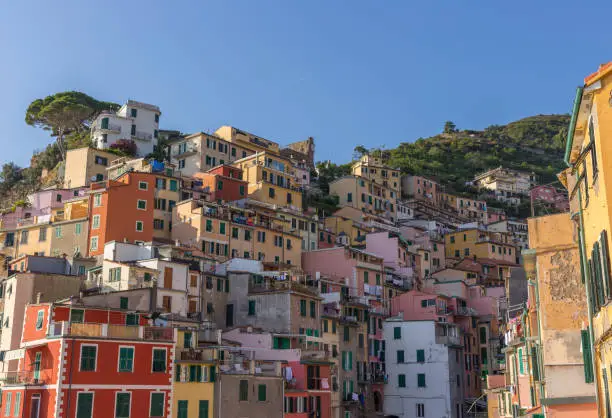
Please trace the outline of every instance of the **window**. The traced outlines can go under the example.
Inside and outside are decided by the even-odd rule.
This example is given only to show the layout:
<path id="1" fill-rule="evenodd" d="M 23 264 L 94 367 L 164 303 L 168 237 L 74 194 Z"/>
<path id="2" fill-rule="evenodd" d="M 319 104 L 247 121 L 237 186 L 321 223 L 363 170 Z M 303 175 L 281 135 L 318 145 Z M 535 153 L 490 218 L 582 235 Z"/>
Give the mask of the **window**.
<path id="1" fill-rule="evenodd" d="M 269 188 L 269 196 L 270 198 L 274 198 L 275 196 L 275 189 L 273 188 Z"/>
<path id="2" fill-rule="evenodd" d="M 450 238 L 450 243 L 455 243 L 455 238 L 456 237 L 452 236 Z"/>
<path id="3" fill-rule="evenodd" d="M 417 376 L 417 381 L 418 387 L 426 387 L 426 378 L 425 374 L 419 373 Z"/>
<path id="4" fill-rule="evenodd" d="M 314 301 L 310 301 L 310 315 L 312 318 L 316 318 L 316 302 Z"/>
<path id="5" fill-rule="evenodd" d="M 130 109 L 131 115 L 132 118 L 136 118 L 137 116 L 137 109 L 133 108 Z"/>
<path id="6" fill-rule="evenodd" d="M 394 339 L 401 339 L 401 327 L 394 327 Z"/>
<path id="7" fill-rule="evenodd" d="M 140 198 L 137 202 L 137 209 L 142 210 L 146 210 L 146 200 L 140 200 Z"/>
<path id="8" fill-rule="evenodd" d="M 84 311 L 80 309 L 72 309 L 70 313 L 70 322 L 73 323 L 83 323 L 84 321 Z"/>
<path id="9" fill-rule="evenodd" d="M 469 248 L 465 248 L 464 250 L 464 254 L 465 256 L 469 256 L 470 253 Z"/>
<path id="10" fill-rule="evenodd" d="M 589 328 L 581 331 L 582 351 L 584 367 L 585 383 L 593 383 L 594 379 L 593 368 L 593 362 L 592 357 L 590 337 L 589 332 Z"/>
<path id="11" fill-rule="evenodd" d="M 37 314 L 36 329 L 37 330 L 38 330 L 42 329 L 44 317 L 44 312 L 43 310 L 39 310 Z"/>
<path id="12" fill-rule="evenodd" d="M 248 315 L 250 316 L 254 316 L 256 311 L 256 301 L 254 300 L 249 300 L 248 303 Z"/>
<path id="13" fill-rule="evenodd" d="M 352 193 L 348 193 L 347 196 L 347 202 L 352 202 Z"/>
<path id="14" fill-rule="evenodd" d="M 350 328 L 348 326 L 344 326 L 344 330 L 343 337 L 344 341 L 348 342 L 349 340 L 350 342 Z"/>
<path id="15" fill-rule="evenodd" d="M 80 235 L 82 231 L 82 224 L 80 223 L 76 223 L 75 226 L 75 235 Z M 46 236 L 46 228 L 45 230 L 45 238 Z"/>
<path id="16" fill-rule="evenodd" d="M 44 227 L 39 229 L 39 242 L 41 242 L 46 241 L 47 229 L 48 228 Z M 76 224 L 79 225 L 80 227 L 80 224 Z M 76 231 L 75 232 L 76 234 Z M 80 234 L 80 231 L 79 232 Z"/>
<path id="17" fill-rule="evenodd" d="M 261 402 L 265 402 L 266 400 L 266 390 L 267 388 L 265 384 L 259 384 L 258 387 L 258 401 Z"/>
<path id="18" fill-rule="evenodd" d="M 100 215 L 94 215 L 92 221 L 92 229 L 99 229 L 100 227 Z"/>
<path id="19" fill-rule="evenodd" d="M 369 283 L 369 272 L 365 271 L 364 272 L 363 276 L 364 278 L 364 283 Z"/>
<path id="20" fill-rule="evenodd" d="M 153 349 L 153 362 L 152 371 L 155 372 L 165 372 L 166 370 L 166 349 Z"/>
<path id="21" fill-rule="evenodd" d="M 307 316 L 306 304 L 306 300 L 302 299 L 301 301 L 300 299 L 300 315 L 304 317 Z"/>
<path id="22" fill-rule="evenodd" d="M 119 365 L 118 372 L 133 372 L 134 352 L 134 347 L 119 347 Z"/>
<path id="23" fill-rule="evenodd" d="M 76 418 L 93 418 L 93 392 L 79 392 L 77 395 Z"/>
<path id="24" fill-rule="evenodd" d="M 180 418 L 188 418 L 188 401 L 186 400 L 179 400 L 178 403 L 178 408 L 177 417 Z"/>
<path id="25" fill-rule="evenodd" d="M 9 391 L 6 395 L 5 415 L 6 416 L 10 416 L 11 407 L 12 399 L 12 393 L 10 392 Z"/>
<path id="26" fill-rule="evenodd" d="M 404 350 L 397 350 L 397 363 L 404 363 Z"/>
<path id="27" fill-rule="evenodd" d="M 251 239 L 251 231 L 249 230 L 245 230 L 244 233 L 244 238 L 246 241 L 250 241 Z"/>
<path id="28" fill-rule="evenodd" d="M 95 371 L 96 369 L 97 350 L 97 346 L 93 345 L 81 345 L 80 370 L 81 371 Z"/>
<path id="29" fill-rule="evenodd" d="M 248 401 L 248 381 L 246 380 L 240 380 L 239 385 L 239 401 Z"/>
<path id="30" fill-rule="evenodd" d="M 129 418 L 130 416 L 131 393 L 127 392 L 116 392 L 115 418 Z"/>
<path id="31" fill-rule="evenodd" d="M 425 351 L 422 349 L 418 349 L 417 352 L 417 362 L 421 363 L 425 362 Z"/>
<path id="32" fill-rule="evenodd" d="M 164 228 L 164 221 L 160 219 L 154 219 L 154 225 L 153 225 L 155 230 L 163 230 Z"/>
<path id="33" fill-rule="evenodd" d="M 455 250 L 455 257 L 458 258 L 460 257 L 460 250 Z"/>
<path id="34" fill-rule="evenodd" d="M 416 412 L 416 417 L 420 418 L 425 417 L 425 404 L 421 403 L 417 403 L 416 406 L 417 411 Z M 459 416 L 458 414 L 457 416 Z"/>
<path id="35" fill-rule="evenodd" d="M 398 387 L 403 388 L 407 387 L 406 386 L 406 378 L 405 374 L 398 374 Z"/>
<path id="36" fill-rule="evenodd" d="M 174 179 L 172 179 L 169 181 L 169 185 L 170 191 L 177 191 L 178 189 L 178 181 Z"/>
<path id="37" fill-rule="evenodd" d="M 165 394 L 162 392 L 155 392 L 151 394 L 150 405 L 150 410 L 149 417 L 163 417 L 164 415 Z"/>
<path id="38" fill-rule="evenodd" d="M 109 276 L 108 281 L 111 282 L 116 282 L 121 280 L 121 267 L 116 267 L 118 268 L 113 268 L 109 269 Z"/>
<path id="39" fill-rule="evenodd" d="M 29 231 L 26 230 L 21 232 L 21 244 L 27 244 L 28 240 Z"/>
<path id="40" fill-rule="evenodd" d="M 288 192 L 287 195 L 287 203 L 290 204 L 292 203 L 292 194 Z"/>
<path id="41" fill-rule="evenodd" d="M 144 181 L 139 181 L 139 187 L 138 185 L 139 190 L 148 190 L 148 182 Z M 96 196 L 98 196 L 97 194 Z"/>
<path id="42" fill-rule="evenodd" d="M 120 297 L 120 309 L 128 309 L 128 298 L 126 297 Z"/>
<path id="43" fill-rule="evenodd" d="M 141 221 L 136 221 L 136 231 L 138 232 L 142 232 L 143 230 L 143 222 Z"/>

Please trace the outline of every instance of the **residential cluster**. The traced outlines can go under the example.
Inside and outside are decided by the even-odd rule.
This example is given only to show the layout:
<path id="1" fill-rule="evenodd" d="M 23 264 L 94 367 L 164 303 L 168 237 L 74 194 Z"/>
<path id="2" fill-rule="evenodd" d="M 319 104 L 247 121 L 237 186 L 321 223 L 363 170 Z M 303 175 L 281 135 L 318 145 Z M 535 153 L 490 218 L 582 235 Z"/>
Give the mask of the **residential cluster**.
<path id="1" fill-rule="evenodd" d="M 499 167 L 475 177 L 473 183 L 490 200 L 453 192 L 434 178 L 402 173 L 373 151 L 352 162 L 351 174 L 329 182 L 329 195 L 337 198 L 337 209 L 328 213 L 314 203 L 322 193 L 315 164 L 314 138 L 285 145 L 231 126 L 188 135 L 161 129 L 159 107 L 130 100 L 116 112 L 102 112 L 91 125 L 92 146 L 67 151 L 60 185 L 31 193 L 26 203 L 0 213 L 0 372 L 1 394 L 0 417 L 154 418 L 271 417 L 304 418 L 409 417 L 544 416 L 610 413 L 608 387 L 610 356 L 606 303 L 612 296 L 609 277 L 608 228 L 603 135 L 608 128 L 606 82 L 612 64 L 591 77 L 577 97 L 566 157 L 569 168 L 560 175 L 570 194 L 536 182 L 535 174 Z M 492 199 L 513 205 L 536 199 L 563 213 L 524 220 L 511 218 L 486 203 Z M 120 140 L 136 149 L 133 157 L 119 156 L 109 148 Z"/>

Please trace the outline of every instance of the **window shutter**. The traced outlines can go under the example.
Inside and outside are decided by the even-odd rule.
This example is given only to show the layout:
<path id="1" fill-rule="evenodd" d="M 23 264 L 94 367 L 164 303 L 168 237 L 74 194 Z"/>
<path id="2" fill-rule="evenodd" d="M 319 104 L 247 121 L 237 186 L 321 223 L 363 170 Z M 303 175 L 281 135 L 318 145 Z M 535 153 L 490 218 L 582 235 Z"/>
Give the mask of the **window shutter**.
<path id="1" fill-rule="evenodd" d="M 535 381 L 539 381 L 540 380 L 539 373 L 539 367 L 537 349 L 534 345 L 531 349 L 532 365 L 532 369 L 533 377 Z"/>
<path id="2" fill-rule="evenodd" d="M 594 381 L 593 370 L 592 357 L 590 339 L 589 332 L 589 328 L 581 331 L 582 345 L 582 350 L 584 365 L 585 383 L 591 383 Z"/>
<path id="3" fill-rule="evenodd" d="M 352 351 L 349 351 L 348 354 L 348 370 L 352 370 L 353 369 L 352 365 L 353 365 L 352 359 L 353 361 Z"/>
<path id="4" fill-rule="evenodd" d="M 211 382 L 215 382 L 215 380 L 216 374 L 215 376 L 216 371 L 215 366 L 210 366 L 209 373 L 210 378 L 209 381 Z"/>
<path id="5" fill-rule="evenodd" d="M 610 263 L 608 242 L 607 235 L 607 231 L 603 230 L 601 233 L 600 238 L 601 253 L 602 261 L 603 275 L 605 283 L 606 283 L 607 295 L 606 295 L 608 299 L 612 297 L 612 284 L 610 280 Z"/>
<path id="6" fill-rule="evenodd" d="M 344 351 L 342 351 L 342 366 L 343 370 L 347 371 L 346 362 L 346 354 L 348 354 Z"/>

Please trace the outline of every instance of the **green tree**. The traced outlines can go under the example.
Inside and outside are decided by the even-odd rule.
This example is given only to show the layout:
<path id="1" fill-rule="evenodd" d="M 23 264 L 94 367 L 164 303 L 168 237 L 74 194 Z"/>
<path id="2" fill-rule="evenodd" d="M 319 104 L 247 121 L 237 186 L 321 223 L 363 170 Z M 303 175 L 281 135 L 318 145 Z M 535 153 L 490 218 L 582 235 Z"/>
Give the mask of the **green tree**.
<path id="1" fill-rule="evenodd" d="M 353 157 L 354 159 L 358 159 L 362 157 L 363 156 L 368 154 L 368 150 L 363 145 L 359 145 L 354 148 Z"/>
<path id="2" fill-rule="evenodd" d="M 99 101 L 81 92 L 70 91 L 62 92 L 32 101 L 26 110 L 25 121 L 28 125 L 42 128 L 51 132 L 51 136 L 56 138 L 61 157 L 64 158 L 66 148 L 64 143 L 66 136 L 71 135 L 81 136 L 86 135 L 90 124 L 97 114 L 103 110 L 116 110 L 119 106 L 114 103 Z"/>
<path id="3" fill-rule="evenodd" d="M 444 133 L 452 133 L 456 132 L 456 124 L 451 121 L 446 121 L 444 127 Z"/>

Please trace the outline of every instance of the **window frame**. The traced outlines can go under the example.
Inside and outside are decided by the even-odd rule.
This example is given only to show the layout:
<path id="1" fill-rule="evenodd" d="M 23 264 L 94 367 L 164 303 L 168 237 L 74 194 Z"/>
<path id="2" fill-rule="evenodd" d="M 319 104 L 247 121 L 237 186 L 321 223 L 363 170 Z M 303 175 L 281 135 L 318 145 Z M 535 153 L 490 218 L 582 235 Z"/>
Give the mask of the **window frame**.
<path id="1" fill-rule="evenodd" d="M 151 353 L 152 364 L 151 365 L 151 373 L 167 373 L 168 369 L 168 355 L 167 348 L 165 347 L 153 347 Z M 164 351 L 164 370 L 158 371 L 155 370 L 155 352 L 157 351 Z"/>
<path id="2" fill-rule="evenodd" d="M 118 348 L 117 372 L 122 373 L 133 373 L 134 371 L 135 359 L 135 346 L 129 345 L 120 345 Z M 131 349 L 132 351 L 131 366 L 131 370 L 122 370 L 121 365 L 121 349 Z"/>
<path id="3" fill-rule="evenodd" d="M 84 345 L 83 342 L 80 346 L 79 355 L 79 372 L 95 372 L 97 371 L 98 349 L 98 344 L 85 343 Z M 93 348 L 91 347 L 95 348 L 94 366 L 93 370 L 84 370 L 82 366 L 83 366 L 83 349 L 86 348 Z"/>

